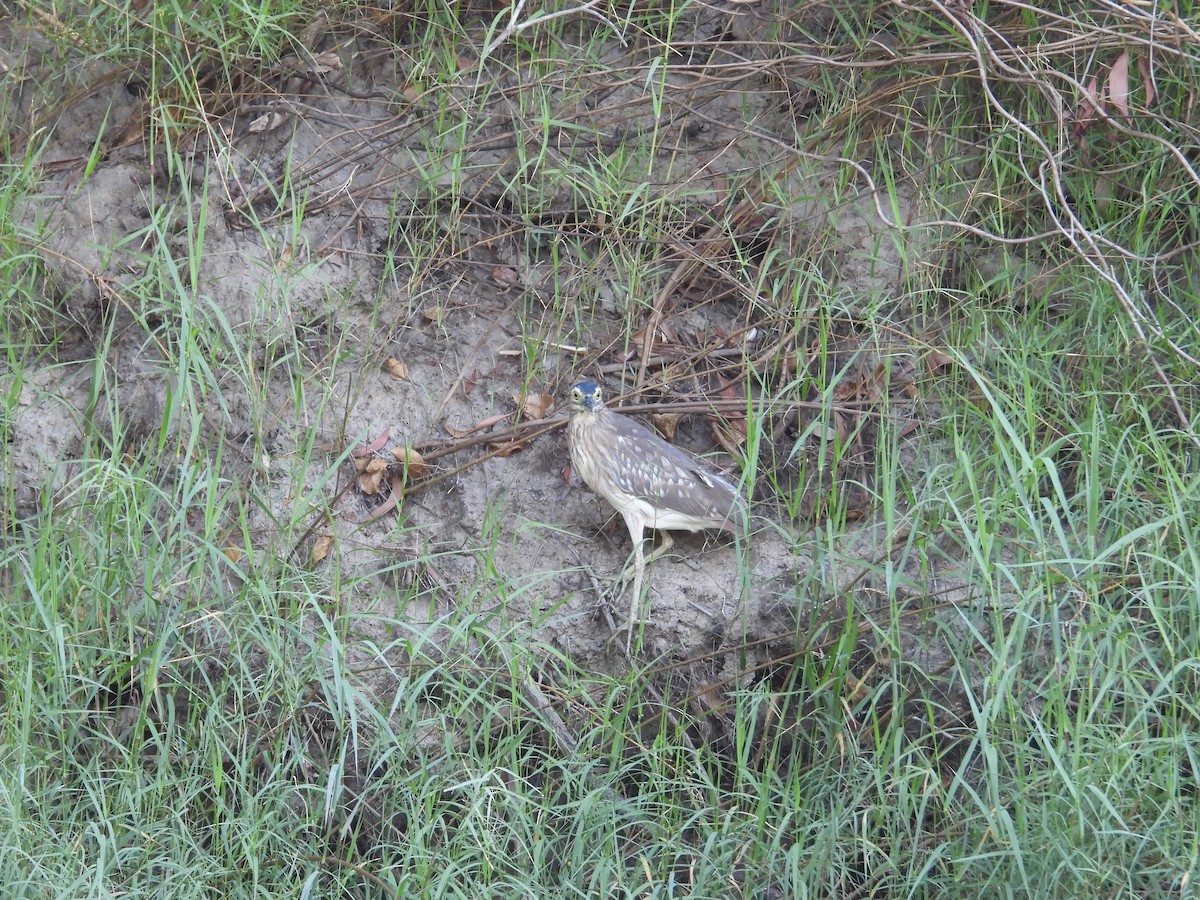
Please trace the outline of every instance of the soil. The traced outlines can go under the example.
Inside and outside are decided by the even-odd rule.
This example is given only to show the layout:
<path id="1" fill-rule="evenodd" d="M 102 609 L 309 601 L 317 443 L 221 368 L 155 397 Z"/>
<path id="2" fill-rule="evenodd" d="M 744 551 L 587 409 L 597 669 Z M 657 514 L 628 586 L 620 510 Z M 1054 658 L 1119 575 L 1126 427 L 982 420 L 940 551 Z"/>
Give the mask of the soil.
<path id="1" fill-rule="evenodd" d="M 515 147 L 530 134 L 513 69 L 483 62 L 494 96 L 452 171 L 432 109 L 479 91 L 480 74 L 466 63 L 459 82 L 425 87 L 412 69 L 416 40 L 327 23 L 313 34 L 314 53 L 340 49 L 334 70 L 280 76 L 269 91 L 225 105 L 204 128 L 181 128 L 172 162 L 146 117 L 136 77 L 91 63 L 51 98 L 39 60 L 44 37 L 20 27 L 0 33 L 1 50 L 23 78 L 8 115 L 50 108 L 33 193 L 18 209 L 42 269 L 53 348 L 16 391 L 7 464 L 15 474 L 20 511 L 32 515 L 67 485 L 90 432 L 112 435 L 133 452 L 158 436 L 176 383 L 172 319 L 185 307 L 212 340 L 202 351 L 224 375 L 195 420 L 177 409 L 167 428 L 190 445 L 211 452 L 221 441 L 243 452 L 222 457 L 226 477 L 259 493 L 249 529 L 259 553 L 297 552 L 352 610 L 363 648 L 391 640 L 375 614 L 426 624 L 468 612 L 556 646 L 587 670 L 623 672 L 627 599 L 609 595 L 631 549 L 619 516 L 571 477 L 561 420 L 569 387 L 580 377 L 603 378 L 618 406 L 746 396 L 745 383 L 712 376 L 706 353 L 767 354 L 776 397 L 821 405 L 821 393 L 790 372 L 841 372 L 846 401 L 875 399 L 897 416 L 920 411 L 903 376 L 883 389 L 872 381 L 884 360 L 910 359 L 914 344 L 880 347 L 847 326 L 841 343 L 815 355 L 805 343 L 805 312 L 750 286 L 729 263 L 734 242 L 764 260 L 768 249 L 796 258 L 803 254 L 847 299 L 847 312 L 901 292 L 912 269 L 929 263 L 933 251 L 918 231 L 890 229 L 866 183 L 834 157 L 815 161 L 780 146 L 816 97 L 798 81 L 768 89 L 760 76 L 708 87 L 687 59 L 666 75 L 673 87 L 660 118 L 644 94 L 653 59 L 646 45 L 609 35 L 605 58 L 628 68 L 627 79 L 603 78 L 585 68 L 565 84 L 557 119 L 583 125 L 587 140 L 556 130 L 543 165 L 560 172 L 613 160 L 620 145 L 640 148 L 668 121 L 643 182 L 648 198 L 686 196 L 695 221 L 667 223 L 639 273 L 622 270 L 597 242 L 621 233 L 577 206 L 567 177 L 529 177 L 544 216 L 517 213 L 506 188 L 517 172 Z M 775 417 L 748 469 L 757 519 L 749 541 L 680 533 L 673 554 L 650 567 L 641 659 L 721 659 L 711 678 L 767 661 L 796 646 L 796 632 L 829 610 L 884 608 L 895 599 L 870 567 L 904 543 L 904 528 L 888 535 L 869 499 L 879 430 L 873 423 L 801 408 Z M 675 39 L 713 48 L 721 37 L 751 46 L 777 23 L 770 5 L 699 6 L 680 26 Z M 388 434 L 373 456 L 394 462 L 394 448 L 415 448 L 430 461 L 425 475 L 414 471 L 398 507 L 371 519 L 390 493 L 363 494 L 350 451 Z M 690 413 L 678 418 L 675 441 L 740 477 L 737 418 Z M 826 529 L 829 491 L 847 492 L 839 563 L 810 553 L 813 529 Z M 766 172 L 788 190 L 791 205 L 755 204 L 755 172 Z M 902 187 L 886 211 L 911 224 L 921 216 Z M 821 467 L 833 443 L 848 438 L 855 446 L 836 472 Z M 293 464 L 311 444 L 337 475 Z M 646 328 L 654 331 L 653 362 L 637 392 Z M 921 460 L 920 429 L 901 439 L 909 465 Z M 835 206 L 833 184 L 848 174 L 858 189 Z M 409 240 L 440 240 L 431 258 L 408 253 Z M 558 426 L 534 437 L 511 430 L 531 419 Z M 162 308 L 143 308 L 147 278 L 163 292 Z M 718 264 L 697 270 L 682 263 L 720 253 Z M 806 501 L 789 512 L 782 498 L 798 488 Z M 580 32 L 603 38 L 604 26 L 587 19 Z M 522 397 L 553 397 L 549 410 Z M 732 221 L 733 237 L 709 226 Z"/>

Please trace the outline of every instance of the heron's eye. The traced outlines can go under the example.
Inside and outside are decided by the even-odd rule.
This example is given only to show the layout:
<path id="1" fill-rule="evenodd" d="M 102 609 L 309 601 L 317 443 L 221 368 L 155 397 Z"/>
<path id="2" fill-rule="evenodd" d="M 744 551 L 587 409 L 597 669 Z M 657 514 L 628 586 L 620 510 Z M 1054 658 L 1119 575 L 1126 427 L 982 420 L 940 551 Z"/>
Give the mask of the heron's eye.
<path id="1" fill-rule="evenodd" d="M 582 396 L 582 391 L 578 388 L 574 388 L 572 391 L 572 398 L 575 400 L 581 400 L 583 395 Z"/>

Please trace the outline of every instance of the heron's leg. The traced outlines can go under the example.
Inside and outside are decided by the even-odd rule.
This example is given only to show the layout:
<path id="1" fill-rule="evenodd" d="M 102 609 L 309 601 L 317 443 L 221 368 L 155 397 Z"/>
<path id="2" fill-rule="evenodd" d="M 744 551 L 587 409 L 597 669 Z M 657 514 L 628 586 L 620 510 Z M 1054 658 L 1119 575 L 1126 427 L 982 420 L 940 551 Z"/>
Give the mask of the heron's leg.
<path id="1" fill-rule="evenodd" d="M 644 564 L 648 566 L 653 562 L 667 554 L 673 546 L 674 542 L 669 531 L 660 531 L 661 537 L 660 545 L 645 558 Z"/>
<path id="2" fill-rule="evenodd" d="M 640 604 L 642 582 L 644 577 L 645 563 L 642 547 L 641 535 L 634 543 L 635 551 L 635 569 L 633 579 L 633 587 L 628 618 L 628 633 L 626 645 L 627 656 L 631 654 L 632 637 L 637 621 L 637 616 Z"/>
<path id="3" fill-rule="evenodd" d="M 643 552 L 643 542 L 645 521 L 635 508 L 630 507 L 621 511 L 633 544 L 634 570 L 632 576 L 633 586 L 627 625 L 629 630 L 626 646 L 627 656 L 631 650 L 633 632 L 636 625 L 646 564 Z M 628 562 L 619 579 L 622 586 L 627 585 L 631 577 L 628 571 Z"/>
<path id="4" fill-rule="evenodd" d="M 634 625 L 638 621 L 637 616 L 640 606 L 641 586 L 645 571 L 649 564 L 666 554 L 672 548 L 674 541 L 668 531 L 662 531 L 660 546 L 649 554 L 644 556 L 642 546 L 643 542 L 641 538 L 635 541 L 635 564 L 633 597 L 631 601 L 629 617 L 629 637 L 627 641 L 627 655 L 630 649 Z"/>
<path id="5" fill-rule="evenodd" d="M 672 549 L 674 542 L 669 531 L 661 531 L 660 545 L 650 553 L 644 557 L 643 564 L 643 572 L 649 565 L 668 553 Z M 634 576 L 628 573 L 628 571 L 623 571 L 621 577 L 622 581 L 627 582 Z M 635 548 L 640 547 L 643 541 L 635 541 Z"/>

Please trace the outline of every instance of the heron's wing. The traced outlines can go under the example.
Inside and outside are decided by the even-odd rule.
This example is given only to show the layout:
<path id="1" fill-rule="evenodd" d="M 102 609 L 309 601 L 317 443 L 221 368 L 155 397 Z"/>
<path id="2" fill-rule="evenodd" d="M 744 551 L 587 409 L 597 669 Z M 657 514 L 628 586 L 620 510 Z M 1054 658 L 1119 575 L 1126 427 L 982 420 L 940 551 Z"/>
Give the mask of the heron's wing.
<path id="1" fill-rule="evenodd" d="M 733 530 L 744 504 L 737 488 L 714 468 L 666 441 L 634 419 L 623 416 L 614 451 L 606 458 L 610 477 L 626 494 L 645 501 L 658 510 L 667 511 L 710 524 L 703 527 L 723 527 Z"/>

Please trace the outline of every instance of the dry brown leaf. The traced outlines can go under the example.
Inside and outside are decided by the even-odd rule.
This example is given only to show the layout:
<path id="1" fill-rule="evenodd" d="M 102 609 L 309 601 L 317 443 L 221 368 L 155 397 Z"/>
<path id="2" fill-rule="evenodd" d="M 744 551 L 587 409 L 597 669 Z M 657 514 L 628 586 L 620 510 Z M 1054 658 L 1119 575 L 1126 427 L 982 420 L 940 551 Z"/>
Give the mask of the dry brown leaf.
<path id="1" fill-rule="evenodd" d="M 370 442 L 364 445 L 358 446 L 351 451 L 351 458 L 358 459 L 368 457 L 381 450 L 386 443 L 390 434 L 390 426 L 388 426 L 374 439 Z"/>
<path id="2" fill-rule="evenodd" d="M 496 414 L 482 420 L 470 428 L 464 430 L 456 429 L 448 425 L 444 425 L 445 430 L 454 437 L 462 437 L 482 431 L 505 420 L 509 414 Z"/>
<path id="3" fill-rule="evenodd" d="M 1080 138 L 1096 117 L 1100 115 L 1102 100 L 1099 95 L 1099 85 L 1097 77 L 1093 77 L 1083 87 L 1083 96 L 1075 113 L 1075 124 L 1072 130 L 1072 139 Z"/>
<path id="4" fill-rule="evenodd" d="M 838 445 L 842 447 L 847 447 L 852 434 L 852 426 L 850 420 L 839 412 L 834 411 L 832 415 L 833 423 L 837 439 Z"/>
<path id="5" fill-rule="evenodd" d="M 441 326 L 445 318 L 445 311 L 443 307 L 439 306 L 432 306 L 423 310 L 422 314 L 425 319 L 433 324 Z"/>
<path id="6" fill-rule="evenodd" d="M 554 404 L 554 397 L 549 393 L 528 393 L 523 396 L 515 391 L 512 396 L 523 416 L 528 419 L 542 419 L 546 417 Z"/>
<path id="7" fill-rule="evenodd" d="M 313 57 L 309 67 L 310 74 L 325 74 L 334 70 L 338 70 L 342 68 L 342 63 L 341 58 L 337 51 L 331 50 L 317 54 Z"/>
<path id="8" fill-rule="evenodd" d="M 858 704 L 868 696 L 870 689 L 869 681 L 865 680 L 860 681 L 848 674 L 845 678 L 843 687 L 850 689 L 845 695 L 851 704 Z"/>
<path id="9" fill-rule="evenodd" d="M 411 447 L 397 447 L 392 450 L 395 457 L 404 466 L 409 478 L 420 478 L 428 472 L 428 466 L 421 454 Z"/>
<path id="10" fill-rule="evenodd" d="M 481 431 L 500 423 L 508 418 L 510 414 L 496 414 L 482 420 L 474 426 L 473 431 Z"/>
<path id="11" fill-rule="evenodd" d="M 252 121 L 248 127 L 248 133 L 253 134 L 265 133 L 276 129 L 282 125 L 288 120 L 287 115 L 282 112 L 276 111 L 270 111 L 263 114 Z"/>
<path id="12" fill-rule="evenodd" d="M 953 358 L 941 351 L 933 348 L 925 357 L 925 364 L 928 371 L 933 374 L 936 374 L 942 370 L 955 364 Z"/>
<path id="13" fill-rule="evenodd" d="M 505 458 L 525 449 L 528 443 L 527 441 L 515 440 L 511 441 L 490 442 L 486 445 L 498 458 Z"/>
<path id="14" fill-rule="evenodd" d="M 1108 95 L 1113 105 L 1123 118 L 1129 119 L 1130 115 L 1128 102 L 1129 98 L 1129 54 L 1127 50 L 1120 54 L 1114 62 L 1110 70 L 1108 78 Z"/>
<path id="15" fill-rule="evenodd" d="M 915 385 L 916 377 L 916 366 L 910 357 L 905 356 L 896 360 L 892 366 L 888 376 L 892 386 L 899 389 L 904 396 L 910 399 L 914 399 L 919 395 Z"/>
<path id="16" fill-rule="evenodd" d="M 510 287 L 518 284 L 518 273 L 512 268 L 507 266 L 497 265 L 492 268 L 491 273 L 494 280 L 503 287 Z"/>
<path id="17" fill-rule="evenodd" d="M 356 482 L 360 491 L 365 494 L 375 494 L 380 492 L 387 472 L 388 464 L 385 460 L 375 457 L 371 457 L 353 461 L 359 472 Z"/>
<path id="18" fill-rule="evenodd" d="M 834 389 L 832 396 L 835 401 L 846 402 L 864 399 L 868 396 L 867 385 L 861 378 L 852 378 L 840 382 Z"/>
<path id="19" fill-rule="evenodd" d="M 666 440 L 671 441 L 675 439 L 679 423 L 682 418 L 682 413 L 675 413 L 665 412 L 663 413 L 651 413 L 649 416 L 650 421 Z"/>
<path id="20" fill-rule="evenodd" d="M 678 336 L 671 324 L 664 319 L 659 321 L 655 332 L 652 336 L 651 348 L 658 346 L 678 343 Z M 646 330 L 643 328 L 636 331 L 631 335 L 630 342 L 631 349 L 629 355 L 630 359 L 635 353 L 639 353 L 646 337 Z"/>
<path id="21" fill-rule="evenodd" d="M 409 369 L 407 364 L 393 357 L 388 357 L 384 362 L 382 367 L 384 372 L 396 380 L 406 380 L 409 373 Z"/>
<path id="22" fill-rule="evenodd" d="M 738 445 L 744 443 L 748 436 L 748 422 L 745 415 L 735 413 L 731 410 L 725 414 L 725 421 L 728 427 L 736 436 Z M 718 375 L 718 382 L 720 386 L 718 394 L 721 399 L 732 403 L 742 399 L 741 395 L 732 381 Z"/>
<path id="23" fill-rule="evenodd" d="M 389 479 L 391 490 L 385 500 L 368 515 L 357 522 L 361 525 L 365 525 L 385 515 L 399 505 L 403 489 L 402 476 L 393 473 Z"/>
<path id="24" fill-rule="evenodd" d="M 887 384 L 889 378 L 890 368 L 887 362 L 881 360 L 877 362 L 870 376 L 869 380 L 873 389 L 873 393 L 878 396 L 882 393 L 881 389 Z"/>
<path id="25" fill-rule="evenodd" d="M 333 536 L 328 534 L 323 534 L 316 539 L 313 546 L 311 560 L 313 564 L 318 564 L 326 558 L 331 550 L 333 545 Z"/>
<path id="26" fill-rule="evenodd" d="M 721 681 L 710 684 L 702 684 L 699 689 L 692 692 L 692 698 L 703 708 L 706 715 L 723 713 L 730 708 L 729 696 L 724 693 L 723 689 L 726 682 Z"/>
<path id="27" fill-rule="evenodd" d="M 1149 57 L 1143 54 L 1138 56 L 1138 67 L 1141 74 L 1145 88 L 1145 104 L 1147 109 L 1151 108 L 1154 104 L 1157 97 L 1157 93 L 1149 61 Z"/>

